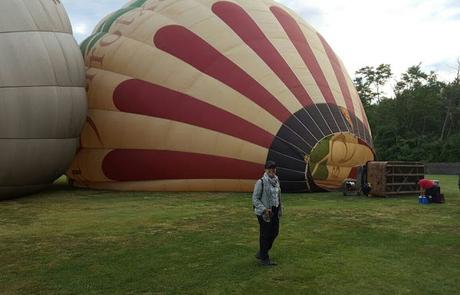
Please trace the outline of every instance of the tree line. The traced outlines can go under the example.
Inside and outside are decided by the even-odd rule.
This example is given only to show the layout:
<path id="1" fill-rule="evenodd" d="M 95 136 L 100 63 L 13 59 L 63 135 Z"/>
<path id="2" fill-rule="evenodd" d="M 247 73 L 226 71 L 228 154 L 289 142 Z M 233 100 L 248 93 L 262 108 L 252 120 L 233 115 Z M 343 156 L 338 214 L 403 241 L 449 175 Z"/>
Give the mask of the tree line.
<path id="1" fill-rule="evenodd" d="M 356 71 L 354 81 L 367 115 L 372 130 L 375 149 L 379 160 L 390 160 L 436 162 L 460 162 L 460 61 L 457 74 L 453 80 L 448 82 L 440 81 L 436 73 L 423 71 L 420 64 L 409 67 L 398 79 L 394 81 L 391 95 L 385 90 L 389 87 L 393 75 L 390 64 L 382 64 L 376 67 L 368 66 Z"/>

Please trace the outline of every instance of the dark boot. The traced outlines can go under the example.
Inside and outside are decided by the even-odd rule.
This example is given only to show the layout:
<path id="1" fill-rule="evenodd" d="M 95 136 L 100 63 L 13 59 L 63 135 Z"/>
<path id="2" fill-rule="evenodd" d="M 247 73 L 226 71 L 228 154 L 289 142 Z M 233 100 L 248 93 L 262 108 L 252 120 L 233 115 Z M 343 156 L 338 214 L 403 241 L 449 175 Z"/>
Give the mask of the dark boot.
<path id="1" fill-rule="evenodd" d="M 261 265 L 264 266 L 275 266 L 278 264 L 273 261 L 269 259 L 263 259 L 265 260 L 261 260 Z"/>

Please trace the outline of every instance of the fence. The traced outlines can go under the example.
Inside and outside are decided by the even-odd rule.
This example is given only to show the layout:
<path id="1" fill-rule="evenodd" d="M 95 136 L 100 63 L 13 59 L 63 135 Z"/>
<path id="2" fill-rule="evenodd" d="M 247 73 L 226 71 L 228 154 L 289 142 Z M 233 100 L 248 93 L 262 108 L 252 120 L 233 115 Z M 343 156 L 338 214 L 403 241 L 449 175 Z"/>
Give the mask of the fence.
<path id="1" fill-rule="evenodd" d="M 455 175 L 460 175 L 460 163 L 456 162 L 458 163 L 425 163 L 425 173 L 428 174 L 434 174 Z"/>

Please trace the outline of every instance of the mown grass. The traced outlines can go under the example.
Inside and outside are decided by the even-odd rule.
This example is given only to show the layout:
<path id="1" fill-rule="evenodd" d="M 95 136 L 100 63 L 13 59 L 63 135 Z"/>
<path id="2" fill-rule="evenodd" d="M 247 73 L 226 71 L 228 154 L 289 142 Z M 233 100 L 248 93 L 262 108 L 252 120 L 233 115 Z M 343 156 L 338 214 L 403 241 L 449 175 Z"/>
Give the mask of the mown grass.
<path id="1" fill-rule="evenodd" d="M 276 267 L 265 268 L 258 265 L 254 257 L 258 244 L 257 222 L 251 211 L 250 195 L 242 193 L 122 193 L 72 189 L 61 183 L 40 194 L 0 203 L 0 294 L 444 294 L 460 294 L 460 196 L 457 185 L 457 176 L 432 176 L 440 179 L 447 204 L 418 205 L 416 197 L 388 198 L 345 197 L 338 193 L 305 194 L 284 194 L 285 215 L 281 222 L 281 233 L 270 255 L 280 264 Z"/>

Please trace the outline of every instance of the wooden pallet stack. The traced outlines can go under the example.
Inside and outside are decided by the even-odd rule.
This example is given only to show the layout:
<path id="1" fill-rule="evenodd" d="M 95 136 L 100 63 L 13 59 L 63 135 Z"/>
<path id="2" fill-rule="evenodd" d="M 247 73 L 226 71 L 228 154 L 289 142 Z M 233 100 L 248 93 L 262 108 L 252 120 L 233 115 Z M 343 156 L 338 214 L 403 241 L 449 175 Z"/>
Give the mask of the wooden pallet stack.
<path id="1" fill-rule="evenodd" d="M 384 197 L 389 196 L 411 194 L 415 195 L 419 193 L 420 189 L 417 183 L 418 180 L 424 178 L 424 164 L 420 162 L 410 162 L 390 161 L 382 162 L 377 161 L 373 162 L 369 162 L 367 174 L 368 180 L 372 187 L 371 194 L 375 196 L 379 196 Z"/>

